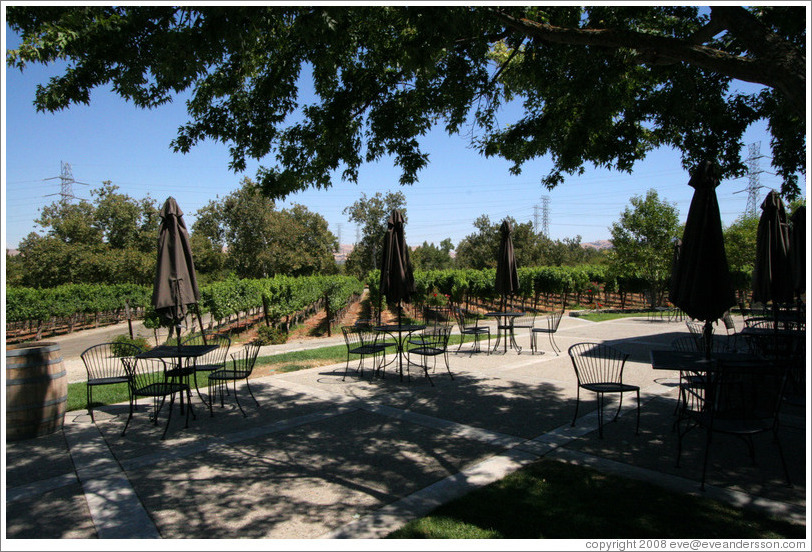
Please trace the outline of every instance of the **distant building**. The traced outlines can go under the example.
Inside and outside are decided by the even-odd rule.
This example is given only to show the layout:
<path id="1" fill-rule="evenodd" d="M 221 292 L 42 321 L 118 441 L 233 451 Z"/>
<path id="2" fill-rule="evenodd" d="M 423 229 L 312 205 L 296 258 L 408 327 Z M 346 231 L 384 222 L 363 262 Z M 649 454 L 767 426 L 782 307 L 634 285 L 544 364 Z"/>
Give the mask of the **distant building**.
<path id="1" fill-rule="evenodd" d="M 6 251 L 6 255 L 9 256 L 14 256 L 19 255 L 19 251 L 20 250 L 7 248 Z"/>

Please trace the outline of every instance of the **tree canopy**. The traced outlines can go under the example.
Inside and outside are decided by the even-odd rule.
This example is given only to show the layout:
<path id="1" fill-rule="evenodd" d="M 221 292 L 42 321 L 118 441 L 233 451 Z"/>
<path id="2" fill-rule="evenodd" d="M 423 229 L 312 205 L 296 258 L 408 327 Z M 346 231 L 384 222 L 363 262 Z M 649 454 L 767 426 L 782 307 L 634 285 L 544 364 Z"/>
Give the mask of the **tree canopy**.
<path id="1" fill-rule="evenodd" d="M 652 307 L 656 305 L 665 289 L 672 269 L 674 246 L 679 234 L 678 212 L 675 206 L 660 198 L 656 190 L 650 188 L 645 197 L 635 196 L 630 199 L 631 206 L 626 208 L 621 214 L 619 220 L 610 226 L 613 248 L 610 254 L 610 271 L 618 278 L 631 278 L 638 276 L 644 279 L 648 284 L 650 302 Z"/>
<path id="2" fill-rule="evenodd" d="M 264 278 L 279 274 L 298 276 L 337 272 L 333 253 L 337 248 L 337 239 L 329 230 L 327 222 L 321 215 L 309 211 L 306 207 L 296 204 L 289 209 L 277 210 L 274 202 L 259 193 L 256 184 L 246 177 L 240 188 L 220 200 L 211 201 L 198 212 L 198 217 L 192 228 L 191 240 L 195 255 L 200 254 L 206 268 L 216 270 L 226 266 L 231 267 L 238 277 L 249 278 Z"/>
<path id="3" fill-rule="evenodd" d="M 407 223 L 406 200 L 404 195 L 401 191 L 394 192 L 389 191 L 385 194 L 377 192 L 371 197 L 363 193 L 359 199 L 351 205 L 346 207 L 342 212 L 348 216 L 349 221 L 357 224 L 361 231 L 361 239 L 354 247 L 348 256 L 345 267 L 348 273 L 364 278 L 369 271 L 380 268 L 383 243 L 388 226 L 388 221 L 393 210 L 399 210 Z M 405 231 L 408 244 L 408 224 Z"/>
<path id="4" fill-rule="evenodd" d="M 149 285 L 154 277 L 157 238 L 160 221 L 155 201 L 149 197 L 138 200 L 118 192 L 118 187 L 106 180 L 100 188 L 91 191 L 94 201 L 81 200 L 77 203 L 55 202 L 42 208 L 39 219 L 34 221 L 46 231 L 44 236 L 33 231 L 19 243 L 19 256 L 14 258 L 7 275 L 10 284 L 34 287 L 52 287 L 69 283 L 131 283 Z"/>
<path id="5" fill-rule="evenodd" d="M 466 133 L 482 154 L 511 160 L 514 174 L 530 159 L 549 155 L 554 166 L 541 182 L 550 189 L 590 164 L 629 172 L 650 150 L 663 146 L 679 149 L 686 170 L 707 158 L 719 164 L 723 177 L 740 176 L 747 170 L 741 158 L 743 132 L 754 121 L 766 120 L 771 134 L 772 165 L 783 180 L 782 192 L 788 199 L 798 195 L 797 172 L 805 173 L 805 6 L 799 6 L 561 6 L 336 6 L 14 6 L 8 8 L 7 23 L 22 36 L 20 47 L 7 53 L 8 64 L 23 69 L 30 64 L 67 60 L 65 71 L 37 89 L 35 103 L 39 110 L 54 111 L 89 101 L 92 89 L 108 85 L 122 97 L 144 108 L 160 105 L 187 91 L 189 119 L 172 142 L 175 151 L 186 152 L 205 139 L 229 144 L 232 170 L 245 171 L 247 159 L 275 160 L 275 165 L 261 168 L 256 178 L 266 195 L 276 199 L 309 187 L 328 188 L 335 173 L 356 182 L 360 164 L 389 156 L 401 170 L 401 184 L 413 183 L 429 160 L 419 141 L 434 125 L 443 125 L 449 134 Z M 500 109 L 509 101 L 522 103 L 519 120 L 502 122 Z M 313 102 L 304 104 L 300 88 L 304 77 L 312 78 Z M 730 87 L 736 80 L 763 85 L 753 92 L 736 92 Z"/>

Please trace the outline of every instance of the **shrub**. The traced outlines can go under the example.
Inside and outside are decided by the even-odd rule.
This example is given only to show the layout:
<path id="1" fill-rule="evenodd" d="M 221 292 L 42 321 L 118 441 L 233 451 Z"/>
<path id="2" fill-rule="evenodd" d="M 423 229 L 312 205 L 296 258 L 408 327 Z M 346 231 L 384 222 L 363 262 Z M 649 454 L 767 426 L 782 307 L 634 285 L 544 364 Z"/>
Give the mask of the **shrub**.
<path id="1" fill-rule="evenodd" d="M 126 354 L 123 347 L 118 347 L 119 344 L 135 345 L 143 350 L 147 350 L 151 348 L 146 338 L 140 337 L 131 338 L 125 334 L 116 336 L 113 340 L 112 351 L 115 356 L 125 356 Z"/>
<path id="2" fill-rule="evenodd" d="M 261 325 L 257 330 L 257 336 L 254 341 L 260 345 L 284 344 L 287 340 L 287 334 L 274 327 Z"/>

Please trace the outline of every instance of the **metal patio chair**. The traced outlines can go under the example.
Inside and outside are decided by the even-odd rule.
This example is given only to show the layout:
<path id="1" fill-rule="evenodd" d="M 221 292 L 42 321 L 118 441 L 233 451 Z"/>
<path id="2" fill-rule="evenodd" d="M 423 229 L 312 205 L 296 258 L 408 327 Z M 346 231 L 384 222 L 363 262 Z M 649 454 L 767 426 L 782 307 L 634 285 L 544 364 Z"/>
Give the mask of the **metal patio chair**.
<path id="1" fill-rule="evenodd" d="M 714 433 L 722 433 L 736 436 L 744 440 L 751 460 L 755 463 L 755 449 L 751 438 L 759 433 L 772 432 L 774 443 L 779 454 L 787 484 L 792 485 L 779 438 L 779 413 L 787 377 L 787 364 L 759 361 L 737 362 L 717 362 L 716 368 L 705 372 L 689 372 L 689 376 L 706 378 L 706 385 L 696 386 L 684 393 L 685 406 L 680 421 L 678 437 L 677 468 L 680 461 L 685 434 L 699 427 L 706 431 L 706 436 L 700 489 L 704 489 L 709 455 Z"/>
<path id="2" fill-rule="evenodd" d="M 154 424 L 158 426 L 158 416 L 168 395 L 170 399 L 169 410 L 164 430 L 161 439 L 165 439 L 170 423 L 176 393 L 189 393 L 189 384 L 166 378 L 166 364 L 162 359 L 156 358 L 139 359 L 131 357 L 121 359 L 129 375 L 130 397 L 130 405 L 129 414 L 122 435 L 124 436 L 137 406 L 138 397 L 149 397 L 153 399 L 153 408 L 152 419 Z M 185 425 L 188 429 L 189 414 L 192 410 L 191 405 L 186 410 Z"/>
<path id="3" fill-rule="evenodd" d="M 260 406 L 250 387 L 249 378 L 253 371 L 260 348 L 260 344 L 252 342 L 245 345 L 244 350 L 230 354 L 231 362 L 231 368 L 223 368 L 209 373 L 209 401 L 210 415 L 213 415 L 214 389 L 216 385 L 220 393 L 221 407 L 224 407 L 224 389 L 230 380 L 233 384 L 233 390 L 236 403 L 244 417 L 248 417 L 239 402 L 236 385 L 237 381 L 244 379 L 248 391 L 259 409 Z"/>
<path id="4" fill-rule="evenodd" d="M 479 326 L 477 317 L 458 307 L 454 312 L 460 333 L 460 343 L 457 350 L 459 353 L 466 335 L 470 335 L 474 336 L 474 345 L 470 352 L 481 352 L 479 344 L 480 337 L 487 336 L 488 340 L 488 354 L 490 354 L 490 344 L 491 338 L 490 327 L 485 325 Z"/>
<path id="5" fill-rule="evenodd" d="M 135 345 L 127 343 L 117 343 L 109 342 L 91 346 L 83 351 L 80 356 L 87 371 L 87 408 L 92 421 L 95 422 L 92 397 L 94 388 L 103 385 L 111 385 L 125 383 L 129 381 L 127 370 L 122 361 L 122 357 L 131 357 L 141 353 L 142 349 Z M 131 390 L 128 385 L 128 394 Z"/>
<path id="6" fill-rule="evenodd" d="M 577 393 L 575 414 L 571 425 L 574 426 L 578 415 L 581 388 L 591 391 L 596 393 L 598 401 L 598 413 L 599 437 L 603 438 L 603 417 L 604 395 L 608 393 L 615 393 L 619 395 L 618 408 L 612 421 L 616 421 L 621 410 L 623 393 L 635 392 L 637 396 L 637 426 L 636 433 L 639 433 L 640 407 L 640 390 L 639 386 L 624 384 L 622 380 L 624 367 L 629 354 L 621 351 L 614 347 L 600 343 L 585 342 L 572 345 L 568 351 L 577 377 Z"/>
<path id="7" fill-rule="evenodd" d="M 564 310 L 544 315 L 538 317 L 531 331 L 531 353 L 535 353 L 537 349 L 537 334 L 547 334 L 554 352 L 559 356 L 560 350 L 554 340 L 554 335 L 557 331 L 564 313 Z"/>

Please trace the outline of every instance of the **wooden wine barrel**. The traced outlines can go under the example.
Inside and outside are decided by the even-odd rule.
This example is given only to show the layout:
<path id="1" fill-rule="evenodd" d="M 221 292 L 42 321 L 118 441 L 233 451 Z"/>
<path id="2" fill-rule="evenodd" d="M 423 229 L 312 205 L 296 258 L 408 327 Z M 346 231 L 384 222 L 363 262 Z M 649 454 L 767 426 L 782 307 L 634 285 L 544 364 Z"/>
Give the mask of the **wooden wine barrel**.
<path id="1" fill-rule="evenodd" d="M 67 403 L 67 379 L 59 344 L 54 342 L 31 342 L 19 344 L 8 345 L 6 349 L 6 441 L 12 441 L 44 435 L 60 430 L 63 424 Z"/>

